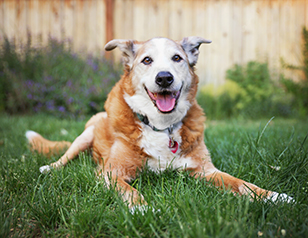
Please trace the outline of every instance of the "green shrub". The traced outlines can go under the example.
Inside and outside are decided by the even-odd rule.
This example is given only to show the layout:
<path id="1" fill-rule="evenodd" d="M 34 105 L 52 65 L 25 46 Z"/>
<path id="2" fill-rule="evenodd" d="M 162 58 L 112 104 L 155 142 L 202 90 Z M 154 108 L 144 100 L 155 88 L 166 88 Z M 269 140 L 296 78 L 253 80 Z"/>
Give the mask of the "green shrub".
<path id="1" fill-rule="evenodd" d="M 205 112 L 209 118 L 221 119 L 230 117 L 238 114 L 241 110 L 243 106 L 240 99 L 244 96 L 246 92 L 236 83 L 232 81 L 227 80 L 225 84 L 215 88 L 213 84 L 205 85 L 200 88 L 197 99 L 199 104 L 204 108 Z"/>
<path id="2" fill-rule="evenodd" d="M 99 57 L 90 55 L 83 57 L 71 51 L 71 43 L 67 41 L 60 42 L 50 37 L 47 46 L 35 47 L 31 46 L 31 36 L 29 36 L 27 44 L 23 46 L 17 46 L 6 38 L 0 49 L 0 111 L 5 111 L 9 113 L 21 113 L 44 112 L 62 117 L 70 116 L 77 117 L 103 110 L 103 106 L 108 93 L 116 82 L 120 77 L 120 70 L 115 67 L 102 56 Z"/>
<path id="3" fill-rule="evenodd" d="M 292 104 L 291 102 L 292 107 L 300 117 L 306 117 L 308 114 L 308 84 L 307 80 L 304 80 L 300 82 L 295 82 L 291 79 L 287 79 L 283 77 L 281 80 L 281 82 L 285 88 L 287 92 L 288 92 L 293 95 L 292 96 Z"/>
<path id="4" fill-rule="evenodd" d="M 243 103 L 242 111 L 243 110 L 245 114 L 251 115 L 252 117 L 256 117 L 266 115 L 270 111 L 271 107 L 271 97 L 273 96 L 275 89 L 273 82 L 270 77 L 269 71 L 267 63 L 261 63 L 253 61 L 248 62 L 246 67 L 242 67 L 236 64 L 233 69 L 229 69 L 226 74 L 227 78 L 239 84 L 239 86 L 247 93 L 241 98 L 241 102 Z"/>
<path id="5" fill-rule="evenodd" d="M 228 79 L 225 84 L 215 88 L 211 85 L 202 86 L 198 95 L 198 101 L 204 109 L 207 115 L 211 118 L 216 119 L 220 119 L 232 117 L 259 118 L 265 117 L 280 116 L 287 117 L 292 115 L 291 103 L 292 97 L 286 95 L 282 88 L 274 83 L 270 76 L 267 63 L 262 63 L 251 61 L 245 66 L 236 65 L 227 71 L 226 75 Z"/>
<path id="6" fill-rule="evenodd" d="M 297 112 L 301 117 L 306 117 L 308 114 L 308 31 L 304 26 L 302 33 L 304 43 L 303 48 L 303 66 L 301 67 L 286 64 L 282 59 L 282 62 L 284 67 L 289 69 L 296 70 L 303 70 L 305 77 L 299 82 L 294 82 L 293 80 L 282 77 L 281 82 L 287 92 L 293 95 L 292 106 Z"/>

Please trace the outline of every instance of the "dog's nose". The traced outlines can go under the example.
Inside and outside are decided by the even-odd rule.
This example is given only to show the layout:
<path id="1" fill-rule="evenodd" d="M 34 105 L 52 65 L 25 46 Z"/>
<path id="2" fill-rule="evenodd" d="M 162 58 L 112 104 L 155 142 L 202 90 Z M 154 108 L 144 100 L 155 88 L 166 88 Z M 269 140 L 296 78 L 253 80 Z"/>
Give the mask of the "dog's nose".
<path id="1" fill-rule="evenodd" d="M 158 73 L 155 80 L 156 84 L 163 88 L 167 88 L 168 87 L 172 84 L 174 80 L 173 76 L 170 72 L 164 71 Z"/>

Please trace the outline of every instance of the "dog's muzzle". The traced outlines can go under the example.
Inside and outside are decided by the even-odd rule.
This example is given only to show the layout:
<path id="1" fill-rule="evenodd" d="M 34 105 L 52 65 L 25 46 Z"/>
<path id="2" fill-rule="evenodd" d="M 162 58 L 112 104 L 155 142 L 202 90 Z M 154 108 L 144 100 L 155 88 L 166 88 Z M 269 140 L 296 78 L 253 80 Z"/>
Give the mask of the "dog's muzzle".
<path id="1" fill-rule="evenodd" d="M 181 89 L 177 91 L 173 91 L 168 88 L 173 84 L 174 80 L 173 76 L 170 72 L 164 71 L 158 73 L 155 79 L 155 83 L 161 88 L 161 90 L 157 92 L 152 92 L 145 87 L 145 89 L 148 95 L 154 104 L 160 112 L 164 113 L 168 113 L 172 112 L 175 108 L 177 104 L 177 100 L 179 99 L 181 91 Z"/>

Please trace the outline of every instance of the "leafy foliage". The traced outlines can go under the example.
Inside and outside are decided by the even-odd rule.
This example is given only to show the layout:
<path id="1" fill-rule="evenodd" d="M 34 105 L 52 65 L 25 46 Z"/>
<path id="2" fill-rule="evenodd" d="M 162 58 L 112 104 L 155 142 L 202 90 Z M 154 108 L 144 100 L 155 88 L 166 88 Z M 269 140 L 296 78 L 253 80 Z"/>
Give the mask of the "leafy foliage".
<path id="1" fill-rule="evenodd" d="M 28 41 L 26 45 L 22 46 L 18 46 L 6 39 L 1 47 L 0 52 L 0 111 L 5 111 L 11 113 L 20 113 L 43 112 L 62 117 L 67 116 L 79 117 L 91 113 L 103 110 L 103 105 L 109 92 L 115 83 L 120 77 L 120 70 L 102 57 L 88 55 L 85 59 L 71 51 L 71 43 L 67 41 L 60 42 L 50 37 L 46 47 L 35 47 L 31 46 L 31 36 L 28 36 Z"/>
<path id="2" fill-rule="evenodd" d="M 281 87 L 278 85 L 271 79 L 267 63 L 262 63 L 251 61 L 244 66 L 236 65 L 227 71 L 226 76 L 228 79 L 224 85 L 220 86 L 215 89 L 212 85 L 207 85 L 202 87 L 198 96 L 198 101 L 204 109 L 208 116 L 216 119 L 229 118 L 233 116 L 237 117 L 256 118 L 279 116 L 285 117 L 292 115 L 290 96 L 286 95 Z"/>
<path id="3" fill-rule="evenodd" d="M 304 117 L 308 115 L 308 31 L 304 26 L 302 33 L 304 43 L 303 46 L 303 66 L 301 67 L 296 67 L 291 65 L 285 64 L 284 65 L 285 67 L 290 69 L 299 70 L 297 69 L 303 70 L 305 76 L 304 80 L 303 78 L 300 82 L 294 82 L 293 80 L 283 77 L 281 81 L 282 84 L 286 90 L 288 92 L 293 95 L 292 107 L 297 109 L 301 117 Z"/>
<path id="4" fill-rule="evenodd" d="M 303 69 L 305 74 L 305 78 L 307 82 L 308 80 L 308 31 L 305 26 L 304 28 L 303 26 L 303 29 L 302 34 L 304 43 L 303 48 L 303 56 L 304 60 L 303 63 L 304 61 Z"/>

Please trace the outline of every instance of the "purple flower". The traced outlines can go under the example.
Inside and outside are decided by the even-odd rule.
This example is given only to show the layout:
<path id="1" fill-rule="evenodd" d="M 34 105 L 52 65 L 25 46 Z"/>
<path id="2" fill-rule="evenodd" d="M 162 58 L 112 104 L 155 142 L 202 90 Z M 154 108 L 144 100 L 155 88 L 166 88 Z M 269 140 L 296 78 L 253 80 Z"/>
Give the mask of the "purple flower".
<path id="1" fill-rule="evenodd" d="M 54 105 L 54 101 L 52 100 L 48 101 L 47 100 L 46 106 L 48 110 L 53 111 L 54 111 L 55 107 Z"/>
<path id="2" fill-rule="evenodd" d="M 88 58 L 87 63 L 90 67 L 91 66 L 94 71 L 96 71 L 98 69 L 98 65 L 95 63 L 94 63 L 92 59 Z"/>
<path id="3" fill-rule="evenodd" d="M 67 101 L 68 104 L 71 104 L 74 100 L 73 96 L 72 98 L 71 96 Z"/>
<path id="4" fill-rule="evenodd" d="M 59 106 L 58 109 L 60 112 L 65 112 L 66 111 L 64 106 Z"/>
<path id="5" fill-rule="evenodd" d="M 96 108 L 97 106 L 98 105 L 94 102 L 92 100 L 89 104 L 92 108 Z"/>
<path id="6" fill-rule="evenodd" d="M 26 87 L 27 87 L 31 88 L 34 84 L 32 80 L 27 80 L 25 83 Z"/>
<path id="7" fill-rule="evenodd" d="M 43 104 L 39 102 L 34 108 L 35 113 L 36 112 L 39 112 L 43 105 L 41 105 Z"/>
<path id="8" fill-rule="evenodd" d="M 72 87 L 72 81 L 70 80 L 68 80 L 66 84 L 67 87 Z"/>
<path id="9" fill-rule="evenodd" d="M 48 77 L 44 77 L 44 81 L 51 81 L 53 79 L 52 76 L 46 76 Z"/>

